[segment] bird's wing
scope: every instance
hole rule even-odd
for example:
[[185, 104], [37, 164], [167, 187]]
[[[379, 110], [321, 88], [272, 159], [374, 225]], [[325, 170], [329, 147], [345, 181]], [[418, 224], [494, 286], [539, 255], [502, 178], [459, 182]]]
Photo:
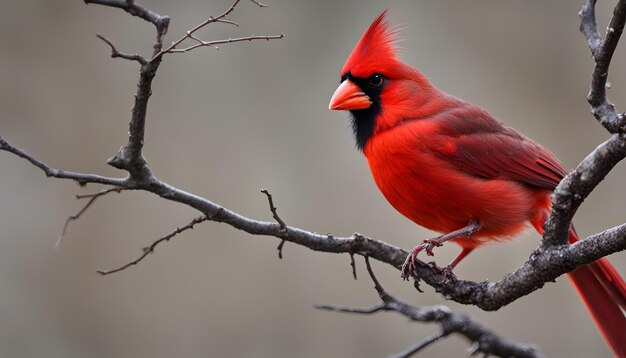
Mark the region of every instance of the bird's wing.
[[498, 178], [518, 181], [531, 186], [548, 189], [554, 189], [566, 174], [565, 168], [552, 153], [533, 141], [523, 136], [511, 128], [505, 126], [493, 119], [489, 118], [487, 129], [484, 125], [485, 123], [482, 119], [482, 130], [476, 131], [456, 131], [442, 136], [441, 146], [438, 150], [439, 154], [445, 157], [452, 164], [470, 174], [489, 179]]

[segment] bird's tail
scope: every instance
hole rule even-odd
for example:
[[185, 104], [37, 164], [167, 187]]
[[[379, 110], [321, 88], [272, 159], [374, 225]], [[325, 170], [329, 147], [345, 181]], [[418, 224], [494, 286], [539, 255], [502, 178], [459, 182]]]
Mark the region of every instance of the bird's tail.
[[[606, 259], [602, 258], [592, 263], [579, 267], [568, 274], [568, 277], [590, 313], [605, 340], [617, 357], [626, 357], [626, 316], [622, 310], [626, 310], [626, 284], [614, 267]], [[570, 244], [580, 240], [573, 226], [570, 226], [569, 239]], [[533, 224], [538, 231], [543, 235], [543, 222], [539, 225]]]
[[[569, 279], [588, 309], [605, 340], [609, 345], [617, 357], [626, 357], [626, 318], [622, 309], [626, 309], [626, 284], [612, 265], [606, 259], [602, 258], [590, 264], [578, 268], [568, 274]], [[573, 227], [570, 227], [569, 238], [570, 243], [578, 242], [578, 236]]]

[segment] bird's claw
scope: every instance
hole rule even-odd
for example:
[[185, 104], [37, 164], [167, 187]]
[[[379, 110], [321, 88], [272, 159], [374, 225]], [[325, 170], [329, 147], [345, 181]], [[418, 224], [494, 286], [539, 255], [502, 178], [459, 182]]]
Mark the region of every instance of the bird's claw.
[[421, 245], [426, 252], [428, 256], [434, 256], [433, 249], [436, 247], [443, 246], [443, 244], [431, 239], [427, 239], [426, 241], [425, 239]]
[[403, 279], [408, 281], [412, 276], [417, 278], [417, 272], [416, 268], [419, 261], [416, 256], [425, 248], [420, 244], [413, 249], [408, 255], [402, 267], [401, 276]]
[[432, 239], [428, 239], [423, 241], [423, 243], [415, 247], [409, 254], [402, 267], [401, 276], [405, 280], [409, 280], [410, 277], [417, 277], [417, 265], [422, 262], [416, 257], [423, 249], [428, 256], [434, 256], [433, 248], [438, 247], [443, 245], [443, 244]]
[[450, 265], [449, 265], [444, 268], [443, 267], [442, 273], [444, 277], [442, 283], [456, 282], [458, 280], [456, 276], [453, 272], [453, 267]]

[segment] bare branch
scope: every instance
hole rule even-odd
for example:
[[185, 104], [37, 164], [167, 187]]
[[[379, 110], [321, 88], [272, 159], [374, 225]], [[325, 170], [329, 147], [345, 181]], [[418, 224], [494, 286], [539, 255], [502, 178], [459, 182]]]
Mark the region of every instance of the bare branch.
[[282, 251], [285, 243], [287, 241], [284, 239], [282, 239], [277, 247], [278, 255], [279, 259], [282, 259], [283, 257]]
[[593, 71], [590, 91], [587, 98], [592, 107], [591, 112], [602, 125], [611, 133], [622, 133], [626, 131], [626, 119], [623, 114], [617, 113], [613, 104], [608, 99], [606, 95], [606, 87], [611, 60], [620, 38], [626, 21], [626, 0], [619, 0], [615, 7], [613, 16], [607, 28], [607, 32], [604, 42], [601, 38], [598, 31], [595, 16], [595, 8], [596, 0], [588, 0], [579, 13], [581, 20], [580, 30], [586, 38], [596, 64]]
[[353, 308], [330, 305], [319, 305], [315, 308], [348, 313], [370, 314], [382, 311], [395, 311], [414, 321], [433, 323], [441, 324], [441, 332], [428, 337], [423, 341], [396, 356], [399, 357], [407, 357], [442, 338], [454, 333], [462, 335], [475, 345], [477, 345], [477, 351], [487, 354], [493, 354], [503, 357], [540, 357], [539, 353], [535, 347], [528, 345], [523, 345], [511, 342], [477, 323], [467, 316], [451, 311], [447, 306], [418, 307], [410, 305], [387, 293], [380, 284], [374, 273], [367, 256], [364, 256], [367, 270], [383, 303], [371, 308]]
[[567, 244], [569, 227], [575, 213], [584, 200], [617, 164], [626, 157], [626, 141], [623, 134], [615, 134], [595, 149], [578, 165], [576, 169], [566, 176], [555, 189], [553, 198], [552, 211], [549, 219], [545, 225], [545, 232], [543, 236], [542, 245], [551, 246]]
[[209, 218], [205, 215], [196, 218], [186, 225], [182, 227], [177, 227], [174, 231], [163, 237], [155, 241], [148, 247], [144, 247], [141, 255], [134, 260], [126, 264], [114, 269], [106, 270], [98, 270], [96, 271], [102, 275], [107, 275], [127, 269], [129, 267], [137, 264], [147, 257], [149, 254], [153, 253], [156, 247], [160, 244], [165, 241], [169, 241], [173, 237], [187, 230], [192, 229], [197, 224], [209, 220]]
[[99, 34], [96, 34], [96, 36], [110, 46], [111, 50], [111, 57], [114, 58], [121, 58], [133, 61], [137, 61], [139, 63], [143, 65], [147, 63], [149, 61], [143, 57], [137, 54], [126, 54], [118, 51], [117, 49], [111, 41], [103, 36]]
[[[182, 53], [187, 52], [199, 47], [216, 47], [216, 45], [243, 41], [280, 39], [284, 37], [284, 34], [272, 36], [267, 35], [263, 36], [251, 36], [224, 40], [208, 41], [201, 40], [193, 36], [194, 33], [199, 30], [212, 23], [219, 22], [231, 24], [239, 26], [237, 22], [224, 18], [228, 15], [233, 12], [241, 0], [235, 0], [227, 10], [216, 17], [211, 16], [207, 19], [188, 31], [181, 37], [177, 40], [172, 42], [171, 45], [155, 54], [150, 61], [154, 61], [161, 58], [165, 53]], [[197, 44], [180, 49], [176, 48], [187, 39], [191, 39], [196, 40]], [[260, 7], [267, 7], [267, 5], [254, 0], [249, 0]]]
[[133, 0], [83, 0], [87, 4], [97, 4], [121, 9], [134, 16], [139, 17], [146, 21], [151, 23], [155, 26], [157, 31], [156, 42], [154, 46], [154, 54], [158, 53], [162, 48], [163, 39], [168, 29], [170, 18], [167, 16], [162, 16], [138, 4]]
[[14, 154], [26, 160], [43, 171], [47, 177], [53, 177], [63, 179], [68, 179], [76, 181], [79, 185], [83, 186], [89, 183], [95, 183], [116, 186], [122, 186], [131, 187], [125, 178], [113, 178], [92, 174], [80, 173], [56, 169], [51, 167], [22, 150], [15, 147], [8, 143], [5, 139], [0, 136], [0, 150], [6, 151]]
[[347, 313], [366, 314], [370, 314], [378, 312], [382, 310], [386, 310], [386, 305], [382, 304], [377, 305], [370, 308], [356, 308], [339, 306], [335, 305], [325, 304], [321, 304], [319, 305], [314, 305], [315, 308], [324, 310], [340, 312]]
[[268, 5], [257, 1], [255, 0], [249, 0], [260, 7], [268, 7]]
[[272, 213], [273, 217], [279, 224], [283, 229], [287, 226], [284, 221], [280, 218], [277, 212], [277, 208], [274, 205], [273, 198], [271, 194], [267, 189], [261, 189], [261, 192], [265, 194], [268, 200], [269, 206]]
[[445, 331], [439, 331], [427, 337], [423, 340], [410, 347], [406, 350], [402, 352], [395, 355], [388, 357], [391, 358], [407, 358], [417, 353], [431, 344], [445, 337]]
[[[419, 278], [433, 287], [449, 299], [465, 304], [475, 305], [485, 310], [496, 310], [538, 289], [548, 282], [552, 282], [558, 277], [573, 270], [577, 266], [590, 263], [600, 258], [626, 249], [626, 225], [591, 236], [582, 242], [569, 246], [561, 245], [542, 247], [540, 251], [534, 252], [525, 264], [498, 282], [475, 282], [459, 279], [453, 282], [446, 282], [446, 277], [442, 270], [432, 265], [423, 264], [416, 267]], [[290, 226], [281, 227], [278, 223], [260, 221], [248, 218], [199, 196], [192, 194], [163, 182], [151, 175], [145, 179], [131, 180], [104, 178], [87, 174], [55, 172], [55, 177], [76, 180], [85, 183], [93, 182], [119, 186], [151, 192], [165, 199], [187, 205], [207, 214], [211, 221], [221, 222], [254, 235], [271, 236], [301, 245], [316, 251], [339, 253], [355, 253], [368, 256], [389, 264], [399, 269], [408, 255], [407, 251], [381, 241], [369, 238], [357, 233], [349, 237], [341, 237], [319, 234]], [[8, 144], [0, 139], [0, 149], [5, 149]], [[25, 157], [35, 165], [40, 162], [29, 156]], [[588, 250], [579, 250], [580, 245], [585, 245]], [[16, 154], [15, 150], [8, 150]]]
[[351, 261], [350, 266], [351, 264], [353, 276], [355, 280], [357, 280], [357, 276], [356, 265], [354, 257], [354, 253], [349, 253]]
[[216, 47], [216, 45], [223, 44], [239, 42], [258, 40], [264, 40], [281, 39], [285, 36], [282, 33], [279, 35], [249, 36], [245, 37], [224, 39], [224, 40], [205, 41], [199, 40], [195, 38], [193, 39], [200, 41], [200, 42], [194, 45], [185, 48], [177, 49], [172, 49], [166, 52], [169, 53], [182, 53], [190, 51], [199, 47]]
[[130, 188], [113, 187], [115, 188], [104, 189], [96, 193], [84, 194], [80, 195], [76, 195], [76, 199], [80, 199], [89, 198], [88, 202], [75, 214], [68, 217], [65, 222], [61, 234], [57, 240], [55, 247], [56, 248], [60, 247], [66, 235], [66, 232], [70, 222], [74, 220], [78, 220], [86, 211], [98, 198], [107, 194], [113, 192], [119, 193], [124, 190], [128, 190]]
[[581, 18], [580, 30], [587, 39], [589, 47], [594, 57], [599, 50], [602, 45], [602, 40], [598, 31], [597, 28], [595, 13], [595, 8], [596, 0], [587, 0], [578, 14]]
[[[281, 228], [285, 228], [286, 226], [285, 222], [280, 218], [277, 212], [277, 208], [274, 205], [273, 198], [272, 196], [267, 189], [261, 189], [261, 192], [265, 194], [268, 200], [269, 207], [273, 217], [278, 223], [281, 227]], [[282, 239], [277, 247], [278, 253], [279, 260], [283, 258], [282, 251], [285, 242], [284, 238], [283, 241]]]

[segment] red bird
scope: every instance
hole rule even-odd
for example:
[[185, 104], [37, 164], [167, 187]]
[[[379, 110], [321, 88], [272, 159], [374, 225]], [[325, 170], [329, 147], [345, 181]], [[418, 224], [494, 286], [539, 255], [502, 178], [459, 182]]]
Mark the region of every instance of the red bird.
[[[444, 234], [415, 247], [402, 268], [402, 277], [406, 279], [414, 273], [418, 253], [423, 250], [432, 256], [432, 249], [448, 240], [453, 240], [463, 249], [447, 268], [448, 272], [473, 250], [486, 243], [509, 240], [522, 231], [530, 223], [541, 235], [551, 207], [550, 195], [566, 173], [565, 168], [550, 151], [497, 120], [482, 108], [447, 94], [433, 86], [422, 73], [398, 59], [394, 45], [394, 33], [386, 23], [386, 9], [368, 28], [349, 56], [341, 72], [341, 83], [333, 95], [329, 106], [331, 110], [350, 110], [357, 146], [366, 157], [376, 184], [390, 204], [409, 219], [426, 228]], [[569, 278], [589, 310], [600, 330], [617, 356], [626, 357], [626, 318], [620, 307], [626, 309], [626, 284], [613, 267], [603, 258], [591, 264], [580, 267], [568, 274]], [[569, 235], [569, 242], [577, 241], [578, 237], [572, 226]]]

